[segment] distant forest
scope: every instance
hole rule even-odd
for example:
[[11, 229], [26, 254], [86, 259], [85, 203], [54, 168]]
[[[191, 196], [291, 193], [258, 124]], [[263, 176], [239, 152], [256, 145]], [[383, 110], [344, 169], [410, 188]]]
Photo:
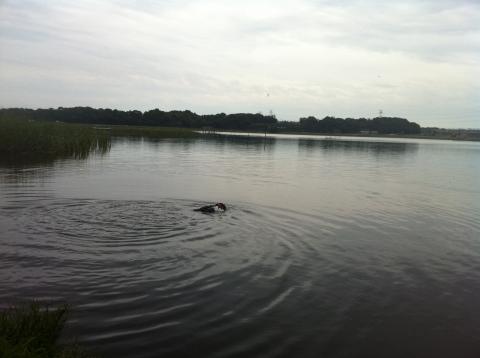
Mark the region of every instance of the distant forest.
[[364, 118], [340, 118], [328, 116], [322, 119], [318, 119], [314, 117], [300, 118], [298, 122], [294, 121], [278, 121], [274, 115], [264, 115], [260, 113], [253, 114], [249, 113], [199, 115], [188, 110], [182, 111], [164, 111], [156, 109], [143, 112], [136, 110], [126, 111], [107, 109], [96, 109], [88, 107], [78, 107], [68, 108], [60, 107], [56, 109], [35, 109], [14, 108], [0, 109], [0, 118], [8, 118], [49, 121], [56, 121], [68, 123], [80, 123], [114, 125], [133, 125], [196, 128], [211, 128], [217, 130], [263, 131], [273, 132], [356, 133], [403, 134], [420, 134], [421, 128], [418, 124], [403, 118], [393, 117], [378, 117], [370, 119]]

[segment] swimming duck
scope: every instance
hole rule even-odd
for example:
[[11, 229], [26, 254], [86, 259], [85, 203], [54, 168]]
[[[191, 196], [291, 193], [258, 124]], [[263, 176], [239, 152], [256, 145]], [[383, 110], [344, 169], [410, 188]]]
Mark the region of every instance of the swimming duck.
[[226, 211], [226, 207], [225, 204], [221, 203], [216, 203], [216, 204], [204, 206], [200, 208], [194, 209], [194, 211], [198, 211], [206, 213], [213, 213], [215, 212], [215, 208], [217, 208], [221, 210]]

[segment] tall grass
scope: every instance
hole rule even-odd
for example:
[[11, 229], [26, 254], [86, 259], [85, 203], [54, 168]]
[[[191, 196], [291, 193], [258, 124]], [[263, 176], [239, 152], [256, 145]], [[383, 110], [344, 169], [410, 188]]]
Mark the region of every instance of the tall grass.
[[0, 357], [19, 358], [75, 358], [86, 357], [85, 353], [75, 345], [67, 346], [61, 346], [56, 343], [66, 321], [69, 308], [65, 305], [53, 309], [47, 306], [43, 306], [36, 302], [31, 303], [15, 306], [0, 312]]
[[95, 126], [83, 124], [77, 124], [37, 121], [25, 119], [15, 119], [2, 117], [0, 121], [0, 163], [16, 163], [50, 161], [55, 159], [70, 158], [85, 159], [93, 152], [98, 153], [105, 153], [110, 149], [112, 137], [148, 138], [152, 139], [175, 138], [193, 138], [200, 135], [193, 130], [186, 128], [129, 126], [120, 125], [106, 126]]
[[35, 159], [78, 158], [86, 158], [92, 151], [103, 152], [109, 151], [110, 143], [110, 137], [103, 132], [95, 130], [92, 126], [48, 122], [42, 122], [16, 119], [0, 118], [0, 157], [4, 159], [16, 160]]

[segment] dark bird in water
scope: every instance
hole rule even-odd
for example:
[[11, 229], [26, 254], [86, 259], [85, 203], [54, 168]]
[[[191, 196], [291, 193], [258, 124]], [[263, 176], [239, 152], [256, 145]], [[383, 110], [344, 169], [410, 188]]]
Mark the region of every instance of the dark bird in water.
[[213, 213], [215, 212], [215, 208], [217, 208], [221, 210], [226, 211], [226, 207], [225, 204], [221, 203], [216, 203], [216, 204], [204, 206], [200, 208], [194, 209], [194, 211], [198, 211], [206, 213]]

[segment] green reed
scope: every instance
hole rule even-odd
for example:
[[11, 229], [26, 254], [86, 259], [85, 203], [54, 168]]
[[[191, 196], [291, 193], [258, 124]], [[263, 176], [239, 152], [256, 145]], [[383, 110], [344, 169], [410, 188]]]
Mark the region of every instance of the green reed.
[[37, 159], [77, 158], [85, 158], [92, 152], [104, 153], [108, 151], [110, 147], [110, 136], [102, 131], [97, 131], [94, 127], [83, 125], [15, 119], [0, 118], [0, 158], [14, 160]]
[[64, 305], [56, 308], [52, 308], [47, 305], [42, 305], [36, 301], [30, 303], [11, 307], [0, 312], [0, 357], [21, 358], [48, 358], [52, 357], [59, 358], [73, 358], [88, 357], [77, 345], [68, 345], [62, 346], [57, 343], [58, 339], [66, 321], [68, 312], [68, 306]]
[[0, 118], [0, 163], [13, 164], [36, 162], [47, 162], [57, 159], [71, 158], [84, 159], [93, 153], [103, 154], [109, 151], [113, 137], [147, 138], [152, 139], [177, 138], [193, 138], [200, 135], [192, 129], [168, 127], [155, 127], [112, 125], [95, 125], [63, 123], [22, 119], [5, 118]]

